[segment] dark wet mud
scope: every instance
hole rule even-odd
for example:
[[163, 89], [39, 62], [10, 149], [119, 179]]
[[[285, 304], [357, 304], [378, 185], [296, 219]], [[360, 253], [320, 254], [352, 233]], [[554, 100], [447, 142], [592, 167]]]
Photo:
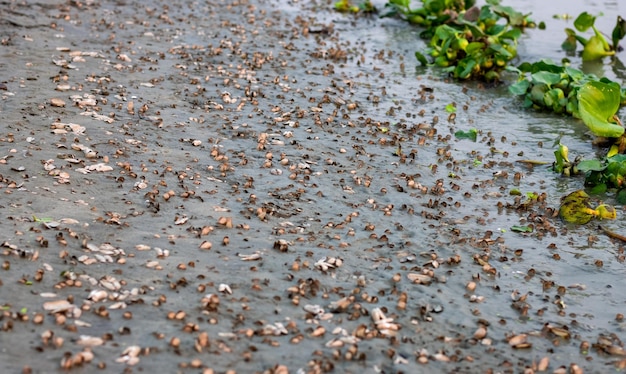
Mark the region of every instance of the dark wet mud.
[[[567, 226], [556, 217], [560, 197], [581, 187], [582, 180], [558, 177], [547, 165], [531, 165], [523, 160], [553, 161], [553, 141], [560, 135], [574, 153], [593, 157], [597, 151], [583, 125], [571, 119], [524, 111], [504, 87], [453, 83], [416, 64], [412, 53], [425, 45], [415, 31], [399, 20], [336, 14], [330, 2], [235, 1], [167, 2], [135, 1], [2, 2], [0, 17], [0, 187], [2, 263], [0, 274], [0, 359], [6, 372], [234, 372], [243, 373], [400, 372], [493, 373], [546, 372], [597, 373], [622, 370], [626, 353], [623, 349], [623, 244], [602, 234], [595, 225]], [[618, 220], [601, 223], [617, 232], [624, 231], [623, 208], [618, 206]], [[456, 139], [455, 131], [479, 129], [477, 142]], [[551, 35], [554, 45], [532, 53], [557, 56], [561, 37]], [[613, 77], [622, 77], [618, 65], [600, 66]], [[530, 234], [510, 230], [515, 225], [533, 227]], [[452, 102], [458, 108], [455, 119], [444, 108]]]

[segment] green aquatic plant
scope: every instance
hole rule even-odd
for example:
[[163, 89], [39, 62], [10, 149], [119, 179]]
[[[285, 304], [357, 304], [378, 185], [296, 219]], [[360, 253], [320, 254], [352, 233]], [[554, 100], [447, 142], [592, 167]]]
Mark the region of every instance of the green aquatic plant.
[[559, 216], [565, 221], [576, 224], [585, 224], [595, 218], [602, 219], [616, 219], [616, 209], [610, 205], [602, 204], [594, 209], [590, 204], [590, 197], [584, 190], [577, 190], [562, 198], [559, 210]]
[[[595, 26], [595, 21], [597, 17], [583, 11], [576, 19], [574, 23], [575, 30], [568, 28], [564, 29], [567, 35], [566, 40], [561, 44], [564, 50], [574, 52], [577, 48], [578, 43], [583, 45], [582, 58], [583, 61], [591, 61], [600, 59], [607, 56], [613, 56], [617, 50], [619, 41], [626, 35], [626, 23], [619, 15], [616, 24], [613, 30], [611, 39], [612, 43], [610, 45], [607, 39]], [[593, 35], [587, 39], [576, 32], [587, 32], [590, 28], [593, 32]]]
[[404, 19], [410, 23], [427, 28], [435, 27], [449, 22], [455, 19], [458, 15], [473, 7], [476, 0], [421, 0], [421, 7], [411, 8], [411, 0], [389, 0], [385, 5], [385, 10], [381, 17], [396, 17]]
[[334, 9], [340, 12], [345, 13], [357, 13], [361, 12], [366, 13], [373, 13], [377, 11], [377, 10], [370, 0], [364, 0], [357, 4], [355, 4], [349, 0], [340, 0], [334, 3]]
[[614, 82], [591, 81], [584, 84], [577, 92], [578, 106], [579, 115], [588, 128], [597, 136], [612, 138], [620, 138], [624, 133], [624, 128], [616, 114], [619, 109], [621, 100], [621, 88], [619, 84]]
[[[593, 106], [598, 104], [604, 109], [613, 111], [616, 100], [618, 107], [626, 103], [626, 89], [606, 78], [599, 78], [592, 74], [586, 74], [579, 70], [567, 65], [556, 64], [550, 60], [545, 59], [534, 63], [523, 62], [518, 68], [511, 67], [507, 70], [516, 71], [519, 77], [517, 82], [509, 86], [509, 91], [515, 95], [524, 97], [524, 107], [550, 111], [557, 113], [566, 113], [580, 119], [579, 102], [581, 98], [585, 101], [585, 116], [594, 111]], [[581, 97], [580, 89], [585, 87]], [[597, 112], [593, 117], [601, 116]]]

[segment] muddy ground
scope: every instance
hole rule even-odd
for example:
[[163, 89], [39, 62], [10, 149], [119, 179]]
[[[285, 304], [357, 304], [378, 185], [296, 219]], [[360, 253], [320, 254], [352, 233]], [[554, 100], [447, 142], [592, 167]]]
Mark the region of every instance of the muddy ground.
[[[621, 340], [624, 336], [623, 247], [600, 233], [595, 224], [579, 227], [567, 226], [554, 216], [561, 196], [582, 186], [582, 179], [557, 177], [546, 165], [533, 167], [519, 160], [552, 161], [553, 141], [560, 134], [574, 152], [592, 158], [596, 152], [583, 125], [571, 119], [524, 111], [504, 88], [446, 82], [430, 70], [415, 67], [413, 52], [424, 45], [415, 31], [399, 20], [337, 14], [326, 1], [84, 1], [0, 2], [0, 173], [2, 265], [0, 272], [0, 358], [4, 372], [208, 372], [337, 372], [514, 373], [540, 371], [603, 373], [626, 367]], [[478, 142], [455, 139], [455, 130], [479, 129]], [[614, 231], [624, 230], [622, 206], [617, 221], [606, 223]], [[443, 108], [452, 102], [459, 108], [455, 120]], [[513, 225], [533, 226], [533, 233], [513, 232]], [[621, 72], [608, 65], [599, 67], [616, 77]], [[526, 193], [536, 193], [538, 201], [528, 202]]]

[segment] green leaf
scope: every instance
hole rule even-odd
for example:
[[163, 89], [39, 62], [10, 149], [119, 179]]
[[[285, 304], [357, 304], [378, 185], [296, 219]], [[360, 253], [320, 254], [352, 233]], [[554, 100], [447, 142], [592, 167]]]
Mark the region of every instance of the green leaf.
[[586, 160], [580, 161], [577, 165], [578, 169], [582, 172], [595, 171], [602, 171], [606, 168], [605, 164], [604, 166], [600, 160], [593, 159], [595, 160]]
[[530, 85], [530, 81], [529, 81], [525, 79], [520, 81], [519, 81], [509, 86], [509, 92], [510, 92], [515, 95], [525, 95]]
[[488, 48], [488, 49], [493, 51], [509, 59], [513, 57], [513, 56], [503, 45], [499, 44], [490, 44]]
[[612, 121], [619, 108], [620, 102], [620, 86], [616, 83], [609, 84], [597, 81], [591, 81], [583, 85], [578, 91], [577, 96], [579, 113], [582, 120], [593, 133], [597, 136], [609, 137], [616, 138], [621, 136], [624, 132], [624, 128]]
[[462, 61], [459, 64], [455, 70], [455, 73], [458, 78], [462, 79], [466, 79], [470, 78], [472, 72], [477, 63], [475, 60], [471, 59], [467, 60], [469, 59], [467, 58]]
[[557, 65], [552, 60], [545, 59], [532, 64], [531, 63], [529, 72], [534, 73], [541, 72], [541, 71], [545, 72], [558, 73], [558, 74], [562, 73], [564, 69], [562, 65]]
[[612, 48], [613, 50], [617, 50], [620, 39], [621, 41], [626, 35], [626, 22], [622, 17], [618, 15], [616, 24], [612, 32], [612, 44], [613, 42]]
[[441, 40], [445, 40], [451, 38], [456, 34], [457, 30], [447, 25], [441, 25], [436, 28], [435, 35], [437, 38]]
[[451, 103], [449, 104], [447, 104], [445, 108], [446, 112], [451, 113], [455, 113], [457, 109], [455, 105]]
[[596, 17], [591, 15], [586, 12], [582, 12], [577, 18], [574, 22], [574, 26], [578, 31], [583, 32], [587, 30], [594, 25], [594, 24]]
[[606, 193], [607, 189], [608, 191], [608, 185], [607, 187], [606, 183], [601, 183], [596, 185], [589, 190], [589, 194], [592, 195], [598, 195]]
[[620, 189], [616, 196], [616, 200], [619, 204], [624, 205], [626, 205], [626, 189]]
[[522, 33], [521, 29], [517, 28], [514, 28], [507, 31], [500, 36], [500, 39], [507, 39], [516, 40], [520, 38], [522, 34]]
[[565, 41], [561, 44], [562, 49], [568, 52], [572, 52], [576, 50], [577, 46], [576, 32], [572, 29], [566, 28], [565, 31], [567, 35], [567, 37]]
[[469, 139], [475, 142], [477, 138], [477, 131], [474, 127], [465, 132], [461, 130], [455, 132], [455, 137], [459, 139]]
[[476, 51], [482, 50], [484, 48], [485, 44], [481, 42], [470, 42], [466, 48], [466, 52], [467, 54], [471, 54]]
[[417, 59], [421, 64], [425, 66], [428, 65], [428, 62], [425, 56], [421, 53], [416, 51], [415, 54], [415, 55]]
[[533, 228], [529, 226], [523, 226], [515, 225], [510, 228], [512, 232], [530, 233], [534, 232], [533, 231]]
[[580, 70], [568, 66], [563, 70], [569, 75], [573, 82], [574, 81], [578, 81], [584, 78], [585, 74]]
[[531, 76], [533, 83], [543, 83], [549, 86], [559, 83], [561, 79], [561, 75], [556, 73], [552, 73], [547, 71], [540, 71], [531, 75]]
[[607, 159], [610, 163], [616, 162], [617, 163], [621, 163], [625, 161], [626, 161], [626, 154], [618, 154], [614, 156]]
[[605, 47], [606, 42], [602, 35], [594, 35], [589, 39], [587, 44], [584, 47], [582, 55], [582, 61], [591, 61], [600, 59], [606, 56], [614, 55], [616, 51], [607, 50]]

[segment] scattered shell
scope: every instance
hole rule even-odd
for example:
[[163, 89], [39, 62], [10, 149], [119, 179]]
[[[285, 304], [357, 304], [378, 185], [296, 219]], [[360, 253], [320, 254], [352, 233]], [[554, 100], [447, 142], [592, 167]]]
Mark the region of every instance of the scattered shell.
[[407, 278], [412, 282], [416, 284], [422, 284], [427, 285], [431, 283], [433, 278], [429, 276], [424, 274], [414, 273], [407, 273]]
[[395, 336], [400, 328], [399, 324], [393, 323], [393, 318], [387, 318], [384, 314], [380, 308], [374, 308], [371, 312], [371, 317], [375, 324], [378, 331], [384, 336]]
[[246, 261], [254, 261], [261, 260], [262, 258], [261, 254], [258, 252], [256, 252], [252, 254], [238, 254], [238, 256], [241, 260]]
[[218, 286], [218, 291], [221, 292], [229, 294], [232, 294], [232, 291], [229, 285], [223, 283]]
[[50, 100], [50, 104], [54, 107], [65, 107], [66, 104], [64, 100], [57, 98], [51, 98]]
[[77, 339], [76, 344], [84, 346], [88, 346], [90, 347], [103, 345], [104, 344], [104, 340], [100, 337], [95, 337], [86, 335], [82, 335]]
[[324, 257], [314, 263], [314, 266], [318, 269], [322, 271], [326, 271], [330, 269], [338, 268], [338, 267], [342, 266], [343, 262], [343, 259], [334, 257]]

